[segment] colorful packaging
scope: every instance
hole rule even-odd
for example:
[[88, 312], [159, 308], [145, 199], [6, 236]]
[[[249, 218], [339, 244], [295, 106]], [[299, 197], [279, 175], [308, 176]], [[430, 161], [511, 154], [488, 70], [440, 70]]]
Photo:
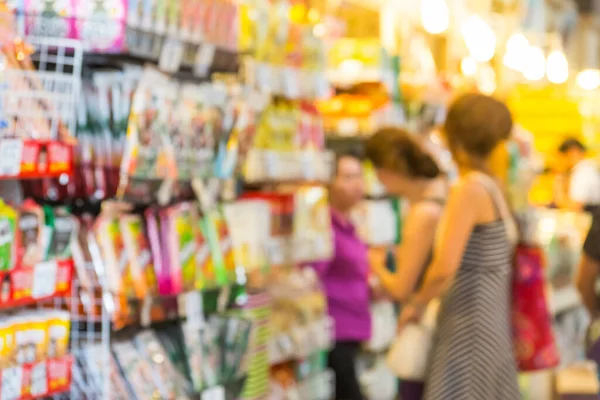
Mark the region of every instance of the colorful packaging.
[[144, 331], [135, 336], [134, 342], [138, 351], [151, 367], [155, 384], [160, 392], [163, 399], [174, 399], [179, 398], [185, 394], [185, 381], [177, 372], [155, 334], [151, 331]]
[[149, 295], [154, 297], [158, 293], [157, 288], [156, 277], [153, 264], [152, 251], [148, 241], [142, 217], [137, 215], [124, 215], [119, 218], [119, 222], [124, 242], [125, 250], [127, 254], [131, 268], [133, 282], [135, 289], [136, 297], [142, 299]]
[[18, 221], [18, 226], [21, 238], [20, 242], [21, 244], [18, 257], [21, 261], [21, 265], [31, 267], [43, 260], [43, 254], [42, 232], [44, 225], [44, 213], [41, 207], [31, 200], [27, 200], [22, 206]]
[[125, 44], [125, 24], [127, 5], [127, 0], [75, 0], [75, 10], [77, 18], [75, 22], [75, 37], [82, 41], [86, 51], [99, 52], [115, 52], [122, 51]]
[[139, 353], [132, 342], [127, 341], [115, 343], [112, 347], [114, 356], [120, 366], [124, 376], [128, 383], [132, 393], [138, 399], [148, 399], [161, 398], [160, 392], [156, 386], [152, 373], [151, 367]]
[[164, 214], [163, 220], [169, 225], [168, 248], [171, 271], [172, 289], [174, 293], [181, 293], [181, 292], [194, 289], [196, 282], [196, 255], [198, 247], [197, 236], [194, 225], [197, 220], [193, 209], [193, 205], [189, 203], [183, 203], [176, 206], [170, 207]]
[[210, 249], [210, 260], [206, 263], [206, 267], [202, 272], [205, 287], [212, 288], [228, 284], [227, 283], [227, 272], [218, 233], [217, 222], [219, 217], [217, 211], [206, 213], [203, 217], [201, 227]]
[[163, 232], [162, 224], [159, 220], [156, 210], [149, 208], [145, 213], [145, 217], [148, 237], [153, 259], [155, 275], [157, 280], [159, 295], [168, 295], [171, 291], [171, 279], [170, 272], [168, 268], [168, 264], [164, 259], [169, 257], [164, 254], [166, 250], [161, 247]]
[[67, 258], [71, 257], [71, 252], [70, 245], [74, 229], [74, 223], [73, 218], [65, 209], [59, 208], [54, 209], [47, 209], [51, 212], [46, 214], [46, 218], [52, 218], [52, 234], [47, 257], [48, 259]]
[[49, 312], [47, 325], [48, 327], [48, 349], [47, 354], [48, 358], [58, 358], [64, 356], [68, 353], [68, 348], [70, 332], [70, 317], [68, 312], [55, 310]]
[[17, 261], [16, 254], [17, 256], [18, 241], [16, 233], [18, 213], [14, 209], [7, 205], [0, 199], [0, 273], [10, 271], [16, 266]]

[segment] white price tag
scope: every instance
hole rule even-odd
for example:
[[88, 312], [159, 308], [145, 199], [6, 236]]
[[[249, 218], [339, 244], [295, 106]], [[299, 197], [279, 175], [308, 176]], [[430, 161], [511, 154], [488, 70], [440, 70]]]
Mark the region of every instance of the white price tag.
[[4, 400], [16, 400], [22, 398], [22, 386], [23, 372], [22, 367], [10, 367], [12, 368], [7, 368], [2, 371], [0, 398]]
[[287, 98], [294, 99], [298, 98], [300, 95], [300, 78], [298, 73], [296, 69], [290, 67], [286, 67], [282, 69], [282, 85], [283, 93]]
[[261, 63], [257, 63], [255, 71], [256, 86], [262, 91], [268, 93], [273, 92], [274, 86], [274, 74], [273, 69], [269, 65]]
[[0, 176], [19, 176], [23, 150], [23, 141], [18, 139], [4, 139], [0, 141]]
[[316, 167], [318, 163], [318, 159], [313, 152], [303, 152], [300, 157], [302, 174], [303, 179], [311, 180], [315, 180], [318, 176], [317, 174]]
[[188, 326], [195, 328], [202, 328], [204, 325], [204, 321], [203, 306], [202, 297], [199, 292], [195, 291], [182, 294], [180, 297], [183, 297], [185, 313], [186, 313], [187, 321]]
[[49, 261], [45, 262], [41, 262], [35, 265], [33, 272], [32, 298], [37, 299], [53, 295], [56, 290], [57, 266], [56, 261]]
[[216, 50], [215, 46], [211, 44], [206, 43], [201, 45], [197, 51], [194, 66], [194, 74], [200, 77], [206, 77], [208, 74], [213, 62]]
[[220, 386], [215, 386], [215, 387], [205, 390], [202, 394], [202, 400], [226, 400], [224, 387]]
[[357, 120], [353, 118], [343, 118], [338, 121], [337, 126], [337, 133], [342, 136], [351, 136], [359, 133], [359, 128]]
[[159, 60], [159, 68], [163, 71], [171, 73], [178, 71], [180, 67], [183, 56], [184, 50], [184, 46], [182, 42], [178, 39], [173, 37], [168, 37], [164, 42], [161, 50], [161, 54]]
[[280, 265], [284, 264], [285, 260], [285, 254], [284, 243], [283, 239], [273, 238], [268, 244], [268, 252], [270, 264], [275, 265]]
[[47, 370], [45, 362], [40, 362], [35, 365], [32, 370], [31, 381], [31, 395], [35, 397], [39, 397], [47, 393], [48, 393], [47, 378]]
[[264, 161], [264, 166], [267, 179], [274, 179], [279, 178], [280, 171], [281, 167], [280, 157], [274, 152], [270, 151], [266, 151], [263, 153]]

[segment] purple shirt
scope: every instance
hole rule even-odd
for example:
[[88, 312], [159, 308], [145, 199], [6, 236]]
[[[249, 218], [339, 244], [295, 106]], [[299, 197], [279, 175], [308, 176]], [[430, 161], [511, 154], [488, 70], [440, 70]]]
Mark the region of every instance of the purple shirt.
[[368, 284], [368, 275], [369, 269], [368, 262], [367, 247], [360, 239], [351, 223], [345, 220], [333, 210], [331, 210], [334, 241], [334, 256], [332, 260], [315, 264], [314, 267], [322, 282], [327, 299], [329, 314], [335, 322], [335, 341], [367, 341], [371, 335], [370, 292]]

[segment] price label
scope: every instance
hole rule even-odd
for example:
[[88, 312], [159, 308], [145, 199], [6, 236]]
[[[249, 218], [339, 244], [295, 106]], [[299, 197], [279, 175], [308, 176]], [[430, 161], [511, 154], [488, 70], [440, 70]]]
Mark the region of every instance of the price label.
[[179, 40], [173, 37], [168, 37], [163, 44], [159, 61], [159, 68], [163, 71], [171, 73], [178, 71], [180, 67], [184, 52], [184, 47], [183, 43]]
[[190, 292], [186, 293], [180, 296], [183, 296], [184, 307], [187, 319], [188, 326], [192, 328], [196, 328], [200, 329], [204, 326], [204, 322], [203, 305], [202, 298], [199, 292], [195, 291]]
[[194, 66], [194, 75], [201, 77], [207, 77], [213, 62], [216, 50], [215, 46], [211, 44], [206, 43], [201, 45], [196, 54]]
[[0, 398], [4, 400], [16, 400], [22, 398], [23, 376], [23, 371], [22, 367], [14, 367], [10, 368], [7, 368], [2, 371]]
[[215, 387], [205, 390], [202, 394], [202, 399], [205, 400], [226, 400], [224, 387], [220, 386], [215, 386]]
[[282, 68], [282, 84], [283, 92], [285, 96], [291, 99], [295, 99], [299, 97], [300, 93], [300, 76], [297, 70], [293, 68], [289, 67]]
[[23, 141], [16, 139], [3, 139], [0, 143], [0, 176], [15, 176], [19, 175], [22, 158], [23, 148]]
[[57, 265], [56, 261], [51, 261], [47, 262], [42, 262], [35, 265], [33, 273], [32, 298], [37, 299], [47, 297], [52, 295], [56, 292], [57, 278]]
[[45, 362], [41, 362], [34, 365], [31, 372], [31, 396], [38, 397], [48, 393], [47, 376], [47, 370]]
[[359, 133], [359, 128], [357, 120], [352, 118], [343, 118], [338, 121], [337, 126], [337, 133], [342, 136], [351, 136]]

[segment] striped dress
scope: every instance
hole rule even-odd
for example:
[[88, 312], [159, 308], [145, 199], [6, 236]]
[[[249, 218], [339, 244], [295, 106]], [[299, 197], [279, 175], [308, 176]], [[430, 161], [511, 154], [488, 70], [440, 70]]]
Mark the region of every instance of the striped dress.
[[511, 245], [507, 237], [503, 220], [476, 226], [469, 240], [459, 269], [452, 285], [442, 300], [437, 329], [433, 345], [425, 392], [425, 400], [520, 400], [516, 363], [513, 354], [510, 317], [511, 271], [513, 266], [510, 261]]

